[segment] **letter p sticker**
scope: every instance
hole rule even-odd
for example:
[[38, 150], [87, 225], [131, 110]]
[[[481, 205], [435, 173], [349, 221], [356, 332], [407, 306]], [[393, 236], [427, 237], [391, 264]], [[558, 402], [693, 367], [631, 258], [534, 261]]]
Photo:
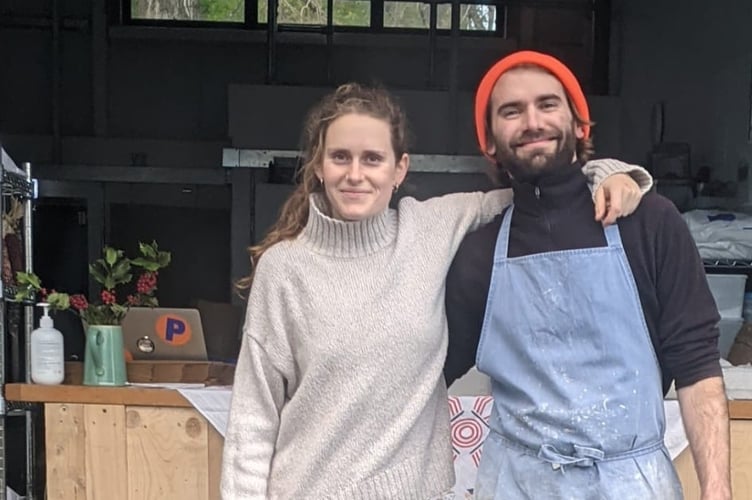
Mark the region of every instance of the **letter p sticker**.
[[189, 342], [192, 336], [191, 328], [188, 322], [184, 319], [178, 316], [172, 315], [163, 315], [158, 318], [155, 326], [156, 332], [159, 338], [169, 345], [176, 346], [182, 346]]

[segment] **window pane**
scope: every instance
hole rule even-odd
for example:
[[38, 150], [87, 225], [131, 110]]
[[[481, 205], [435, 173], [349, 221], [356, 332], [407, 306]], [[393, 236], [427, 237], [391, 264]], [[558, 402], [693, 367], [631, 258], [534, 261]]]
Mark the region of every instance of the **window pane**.
[[131, 0], [131, 19], [166, 20], [204, 21], [229, 22], [244, 22], [244, 0]]
[[[277, 12], [278, 13], [277, 22], [279, 24], [318, 25], [326, 25], [327, 19], [327, 0], [279, 0]], [[257, 18], [259, 23], [266, 23], [267, 19], [268, 0], [258, 0]]]
[[[496, 6], [479, 4], [460, 4], [460, 29], [465, 30], [488, 31], [495, 31], [496, 27]], [[451, 4], [439, 4], [437, 11], [437, 29], [451, 29]]]
[[262, 23], [266, 23], [267, 21], [268, 4], [267, 0], [257, 0], [257, 22]]
[[333, 0], [333, 6], [334, 10], [333, 15], [333, 24], [336, 26], [351, 26], [370, 27], [370, 14], [371, 4], [370, 0]]
[[408, 2], [384, 1], [384, 27], [399, 28], [421, 28], [428, 29], [430, 20], [430, 8], [428, 4], [417, 2]]

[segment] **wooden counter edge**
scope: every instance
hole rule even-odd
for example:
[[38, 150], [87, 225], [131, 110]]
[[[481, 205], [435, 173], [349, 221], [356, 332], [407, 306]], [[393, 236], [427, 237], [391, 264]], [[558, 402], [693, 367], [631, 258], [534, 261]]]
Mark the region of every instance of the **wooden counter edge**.
[[752, 420], [752, 400], [729, 400], [729, 414], [731, 419], [738, 420]]
[[[149, 388], [128, 386], [124, 387], [97, 387], [74, 385], [47, 386], [31, 384], [10, 383], [5, 385], [5, 399], [9, 401], [34, 402], [43, 403], [80, 403], [176, 407], [193, 407], [177, 390], [162, 388]], [[752, 420], [752, 400], [729, 400], [729, 411], [731, 419]]]
[[76, 385], [66, 385], [48, 386], [32, 384], [10, 383], [5, 385], [5, 400], [10, 401], [45, 403], [68, 403], [142, 406], [181, 407], [192, 408], [192, 406], [177, 390], [164, 388], [150, 388], [129, 386], [121, 387], [99, 387]]

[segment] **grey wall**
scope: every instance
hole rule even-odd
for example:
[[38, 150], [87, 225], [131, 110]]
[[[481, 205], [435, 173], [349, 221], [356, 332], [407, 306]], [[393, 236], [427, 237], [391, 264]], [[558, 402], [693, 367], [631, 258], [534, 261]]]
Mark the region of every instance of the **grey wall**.
[[651, 144], [649, 130], [651, 105], [662, 100], [666, 102], [666, 116], [665, 141], [691, 142], [693, 167], [708, 164], [715, 168], [719, 179], [735, 180], [735, 169], [740, 162], [749, 161], [752, 151], [748, 139], [750, 108], [750, 76], [752, 72], [752, 3], [747, 0], [728, 0], [709, 2], [700, 0], [684, 1], [621, 0], [615, 4], [621, 19], [621, 56], [620, 81], [622, 149], [625, 158], [643, 162]]
[[[328, 58], [323, 35], [281, 33], [274, 61], [274, 80], [284, 86], [266, 91], [282, 95], [279, 102], [256, 98], [267, 107], [236, 105], [232, 95], [257, 91], [267, 78], [265, 34], [232, 31], [110, 26], [108, 17], [115, 17], [107, 0], [75, 0], [63, 2], [0, 0], [0, 58], [14, 77], [0, 79], [0, 140], [17, 160], [59, 164], [181, 166], [219, 166], [222, 146], [234, 144], [297, 147], [301, 112], [311, 103], [304, 97], [347, 80], [378, 81], [403, 94], [416, 134], [416, 152], [466, 153], [475, 151], [471, 122], [472, 92], [484, 70], [499, 56], [518, 47], [518, 41], [487, 38], [462, 38], [455, 53], [447, 36], [439, 36], [432, 68], [429, 64], [428, 36], [335, 34], [332, 58]], [[582, 66], [584, 46], [567, 39], [560, 48], [575, 65]], [[459, 101], [451, 102], [446, 93], [453, 80], [461, 94]], [[58, 38], [49, 24], [56, 14], [62, 22]], [[276, 120], [282, 133], [270, 135], [267, 126]], [[50, 10], [53, 4], [60, 6], [57, 14]], [[260, 127], [267, 135], [256, 134]]]
[[[299, 147], [301, 126], [307, 111], [330, 88], [320, 87], [294, 87], [245, 84], [230, 86], [228, 105], [229, 135], [233, 147], [257, 149], [295, 149]], [[457, 101], [451, 100], [451, 92], [436, 90], [395, 90], [394, 94], [399, 98], [406, 111], [413, 137], [412, 152], [423, 154], [446, 154], [475, 155], [478, 150], [474, 128], [473, 107], [473, 93], [464, 91], [459, 93]], [[593, 131], [598, 153], [602, 155], [618, 156], [620, 143], [619, 118], [621, 106], [619, 99], [607, 96], [590, 96], [591, 114], [597, 123]]]
[[[515, 42], [479, 40], [464, 41], [459, 51], [457, 73], [461, 96], [455, 115], [446, 95], [453, 59], [446, 40], [440, 42], [434, 68], [433, 90], [426, 90], [429, 72], [425, 38], [381, 37], [386, 49], [374, 50], [374, 40], [343, 35], [335, 40], [336, 51], [328, 67], [322, 36], [288, 37], [280, 42], [275, 68], [278, 81], [289, 84], [310, 83], [312, 89], [262, 88], [267, 73], [263, 33], [250, 34], [216, 30], [209, 34], [183, 30], [118, 27], [107, 29], [104, 0], [58, 2], [63, 26], [57, 47], [60, 67], [52, 67], [53, 36], [44, 23], [0, 23], [0, 54], [5, 76], [0, 81], [0, 139], [17, 159], [48, 163], [131, 165], [135, 152], [151, 166], [218, 166], [222, 146], [295, 147], [298, 142], [301, 115], [326, 84], [328, 71], [333, 83], [347, 79], [380, 80], [408, 97], [406, 102], [417, 137], [416, 152], [474, 153], [470, 108], [472, 89], [485, 68], [502, 52], [516, 48]], [[745, 0], [662, 2], [649, 0], [614, 0], [613, 6], [611, 98], [591, 98], [597, 126], [594, 130], [599, 152], [643, 163], [651, 144], [649, 130], [651, 105], [666, 101], [666, 140], [692, 142], [694, 165], [711, 164], [726, 178], [750, 155], [748, 139], [750, 75], [752, 71], [751, 31], [752, 3]], [[28, 21], [51, 18], [50, 2], [0, 0], [0, 16]], [[60, 125], [57, 135], [53, 122], [57, 113]]]

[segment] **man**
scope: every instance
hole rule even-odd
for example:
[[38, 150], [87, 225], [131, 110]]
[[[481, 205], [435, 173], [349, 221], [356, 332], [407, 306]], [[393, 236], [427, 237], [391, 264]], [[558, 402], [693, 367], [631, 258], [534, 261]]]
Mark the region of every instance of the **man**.
[[681, 487], [663, 442], [665, 428], [662, 399], [674, 379], [686, 430], [705, 500], [730, 498], [728, 413], [717, 346], [719, 317], [694, 243], [682, 218], [669, 201], [653, 192], [646, 195], [634, 214], [607, 228], [593, 220], [591, 195], [579, 167], [592, 152], [588, 106], [577, 79], [559, 60], [543, 54], [524, 50], [502, 59], [485, 75], [476, 95], [476, 129], [481, 149], [511, 179], [515, 204], [493, 222], [466, 237], [448, 274], [446, 302], [450, 337], [445, 373], [448, 385], [475, 364], [491, 378], [494, 405], [475, 490], [475, 499], [672, 500], [682, 498]]

